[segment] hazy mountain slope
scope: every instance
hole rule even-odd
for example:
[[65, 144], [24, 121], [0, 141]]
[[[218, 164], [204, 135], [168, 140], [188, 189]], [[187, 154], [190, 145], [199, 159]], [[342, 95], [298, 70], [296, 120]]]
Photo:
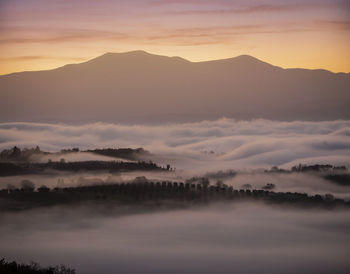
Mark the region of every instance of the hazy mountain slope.
[[305, 119], [309, 120], [350, 119], [349, 101], [350, 97], [350, 74], [336, 74], [322, 70], [284, 69], [270, 65], [250, 56], [241, 56], [234, 58], [213, 61], [193, 63], [178, 57], [157, 56], [140, 51], [124, 53], [108, 53], [84, 63], [65, 66], [57, 69], [46, 71], [16, 73], [0, 77], [0, 121], [50, 121], [73, 122], [105, 121], [122, 122], [145, 122], [178, 121], [209, 119], [225, 116], [241, 119], [264, 118], [283, 120]]

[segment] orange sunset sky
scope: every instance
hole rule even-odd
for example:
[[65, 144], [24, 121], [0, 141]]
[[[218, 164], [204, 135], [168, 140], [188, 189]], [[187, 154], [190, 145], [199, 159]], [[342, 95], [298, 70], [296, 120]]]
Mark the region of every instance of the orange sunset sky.
[[322, 68], [337, 72], [350, 72], [350, 0], [297, 0], [293, 1], [281, 0], [238, 1], [220, 0], [216, 1], [204, 0], [133, 0], [126, 1], [97, 0], [0, 0], [0, 75], [18, 71], [51, 69], [69, 63], [79, 63], [108, 52], [120, 52], [136, 50], [144, 50], [152, 53], [170, 56], [180, 56], [193, 61], [198, 61], [228, 58], [243, 54], [249, 54], [272, 64], [283, 67]]

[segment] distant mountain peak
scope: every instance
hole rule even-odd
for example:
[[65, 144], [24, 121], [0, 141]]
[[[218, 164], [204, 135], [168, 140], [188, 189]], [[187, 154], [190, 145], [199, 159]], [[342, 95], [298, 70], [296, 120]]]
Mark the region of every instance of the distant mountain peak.
[[114, 52], [108, 52], [104, 54], [101, 56], [99, 57], [106, 56], [123, 56], [121, 55], [127, 56], [125, 55], [132, 56], [149, 56], [154, 54], [152, 54], [142, 50], [134, 50], [136, 51], [118, 52], [120, 53]]
[[191, 62], [179, 57], [170, 57], [152, 54], [144, 51], [133, 51], [121, 53], [107, 53], [84, 63], [65, 66], [54, 70], [13, 74], [0, 77], [0, 120], [5, 121], [36, 119], [40, 121], [107, 121], [132, 123], [137, 122], [172, 122], [209, 119], [216, 119], [223, 116], [239, 119], [252, 119], [259, 118], [285, 120], [306, 119], [310, 120], [349, 119], [350, 111], [348, 106], [350, 85], [350, 75], [327, 73], [319, 70], [283, 69], [269, 64], [249, 55], [244, 55], [220, 60], [200, 62]]
[[259, 62], [263, 62], [263, 61], [257, 58], [250, 55], [244, 54], [242, 55], [240, 55], [232, 58], [230, 59], [239, 60], [250, 61]]
[[271, 64], [266, 62], [259, 59], [255, 57], [250, 55], [244, 54], [245, 55], [241, 55], [234, 57], [226, 59], [222, 59], [224, 60], [228, 60], [233, 61], [238, 63], [253, 64], [262, 64], [270, 66], [274, 66]]
[[239, 55], [239, 56], [223, 59], [214, 60], [210, 61], [198, 62], [199, 63], [203, 63], [222, 66], [232, 69], [245, 70], [262, 70], [260, 71], [269, 70], [267, 71], [278, 69], [282, 69], [282, 68], [272, 65], [257, 58], [249, 55]]
[[116, 60], [121, 59], [131, 59], [142, 62], [146, 60], [154, 59], [171, 60], [175, 60], [183, 62], [191, 62], [181, 57], [175, 56], [173, 56], [173, 57], [155, 54], [150, 53], [142, 50], [134, 50], [136, 51], [120, 52], [121, 53], [108, 52], [102, 55], [92, 59], [86, 62], [87, 63], [97, 63], [101, 62], [101, 63], [118, 61]]
[[130, 59], [130, 61], [135, 61], [144, 62], [147, 60], [151, 61], [152, 60], [156, 61], [156, 59], [162, 60], [182, 62], [191, 63], [213, 63], [230, 65], [239, 66], [243, 69], [244, 68], [258, 68], [256, 69], [263, 67], [278, 68], [255, 57], [246, 54], [224, 59], [212, 60], [208, 61], [192, 62], [188, 60], [178, 56], [167, 56], [150, 53], [142, 50], [136, 50], [134, 51], [122, 52], [118, 53], [108, 52], [100, 56], [90, 60], [86, 63], [98, 63], [96, 62], [106, 63], [118, 61], [120, 59]]

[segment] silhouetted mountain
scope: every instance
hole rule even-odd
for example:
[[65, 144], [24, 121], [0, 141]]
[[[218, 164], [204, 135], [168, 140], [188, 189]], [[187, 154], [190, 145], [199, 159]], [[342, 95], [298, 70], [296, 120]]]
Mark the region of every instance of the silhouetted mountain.
[[261, 118], [284, 120], [292, 120], [296, 119], [313, 120], [350, 119], [349, 101], [350, 95], [350, 75], [343, 73], [333, 73], [324, 70], [284, 69], [269, 64], [247, 55], [221, 60], [201, 62], [191, 62], [178, 57], [168, 57], [155, 55], [140, 51], [122, 53], [108, 53], [84, 63], [67, 65], [53, 70], [16, 73], [0, 76], [0, 121], [53, 121], [76, 122], [106, 121], [119, 122], [144, 122], [183, 121], [219, 118], [223, 116], [240, 119]]

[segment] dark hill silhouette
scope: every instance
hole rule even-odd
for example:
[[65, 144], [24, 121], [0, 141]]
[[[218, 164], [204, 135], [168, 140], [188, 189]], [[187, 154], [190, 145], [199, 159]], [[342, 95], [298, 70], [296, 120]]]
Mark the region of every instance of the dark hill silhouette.
[[53, 70], [16, 73], [0, 76], [0, 122], [9, 121], [43, 121], [84, 122], [100, 121], [123, 122], [145, 122], [188, 121], [219, 118], [223, 116], [240, 119], [263, 118], [279, 120], [317, 120], [350, 119], [349, 101], [350, 95], [350, 74], [329, 72], [324, 70], [284, 69], [269, 64], [247, 55], [227, 59], [202, 62], [191, 62], [179, 57], [169, 57], [150, 54], [142, 51], [123, 53], [108, 53], [84, 63], [67, 65]]

